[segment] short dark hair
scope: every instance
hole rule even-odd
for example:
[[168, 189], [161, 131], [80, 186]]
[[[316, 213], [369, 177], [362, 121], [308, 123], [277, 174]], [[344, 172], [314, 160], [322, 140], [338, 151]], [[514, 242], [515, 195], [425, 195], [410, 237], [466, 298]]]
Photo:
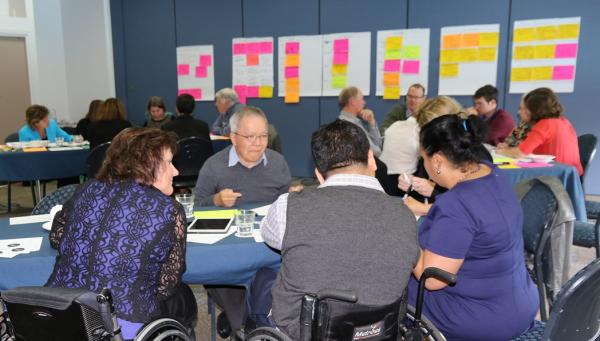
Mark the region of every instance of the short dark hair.
[[49, 110], [44, 106], [35, 104], [28, 107], [26, 111], [26, 121], [30, 128], [35, 129], [35, 125], [46, 118], [49, 114]]
[[194, 97], [188, 94], [182, 94], [177, 97], [176, 102], [176, 107], [179, 113], [183, 114], [190, 115], [192, 114], [195, 107], [195, 101]]
[[498, 92], [497, 88], [493, 86], [488, 84], [478, 89], [473, 96], [474, 101], [475, 100], [482, 97], [489, 103], [492, 99], [498, 102], [497, 97], [498, 99]]
[[130, 180], [149, 185], [153, 184], [156, 178], [157, 173], [163, 160], [163, 151], [166, 149], [175, 154], [177, 149], [177, 135], [173, 132], [161, 130], [157, 128], [146, 128], [134, 127], [123, 130], [115, 136], [106, 152], [106, 156], [101, 168], [96, 177], [98, 180], [111, 183]]
[[420, 89], [422, 92], [424, 97], [425, 95], [426, 97], [426, 90], [424, 86], [422, 84], [418, 83], [413, 83], [415, 84], [410, 85], [407, 92], [412, 88], [416, 89]]
[[431, 156], [436, 153], [439, 152], [455, 165], [459, 167], [472, 162], [477, 163], [483, 161], [483, 155], [481, 152], [482, 144], [487, 134], [487, 125], [475, 115], [470, 115], [464, 119], [457, 115], [444, 115], [434, 119], [422, 127], [420, 133], [420, 144], [426, 155]]
[[544, 118], [555, 118], [560, 117], [564, 110], [564, 109], [555, 93], [550, 88], [537, 88], [528, 93], [523, 99], [525, 105], [531, 114], [531, 121], [535, 123]]
[[338, 97], [338, 102], [340, 109], [342, 109], [347, 105], [349, 104], [351, 98], [357, 97], [361, 90], [354, 86], [350, 86], [345, 88], [343, 88]]
[[323, 176], [327, 177], [329, 172], [333, 170], [357, 164], [366, 165], [368, 164], [369, 141], [365, 133], [357, 126], [349, 122], [339, 119], [321, 128], [312, 134], [311, 143], [312, 156], [316, 167]]

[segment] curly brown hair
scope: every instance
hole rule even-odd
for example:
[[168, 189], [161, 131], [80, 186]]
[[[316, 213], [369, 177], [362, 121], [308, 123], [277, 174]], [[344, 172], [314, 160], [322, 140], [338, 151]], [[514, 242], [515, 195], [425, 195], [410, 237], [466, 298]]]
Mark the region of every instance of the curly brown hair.
[[531, 122], [534, 123], [546, 118], [557, 118], [561, 116], [564, 110], [564, 109], [555, 93], [550, 88], [537, 88], [528, 93], [523, 100], [526, 107], [531, 112]]
[[177, 135], [172, 132], [163, 131], [157, 128], [146, 128], [134, 127], [125, 129], [116, 135], [106, 153], [105, 159], [99, 172], [96, 177], [98, 180], [111, 183], [130, 180], [149, 185], [153, 184], [163, 161], [163, 152], [168, 149], [175, 155], [177, 148]]
[[49, 110], [44, 106], [35, 104], [28, 107], [26, 111], [26, 121], [31, 129], [35, 129], [36, 124], [46, 118], [49, 114]]

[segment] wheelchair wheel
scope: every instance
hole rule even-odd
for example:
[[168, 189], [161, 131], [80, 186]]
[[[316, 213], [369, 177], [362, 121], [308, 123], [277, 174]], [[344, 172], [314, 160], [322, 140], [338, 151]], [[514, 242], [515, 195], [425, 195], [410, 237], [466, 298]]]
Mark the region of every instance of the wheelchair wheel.
[[[419, 340], [436, 341], [446, 341], [446, 339], [443, 335], [428, 318], [422, 315], [421, 317], [422, 325], [420, 329], [420, 333], [423, 337]], [[405, 323], [408, 330], [414, 328], [413, 323], [414, 322], [415, 308], [408, 304]], [[410, 340], [410, 338], [402, 338], [402, 340]]]
[[247, 335], [246, 341], [292, 341], [287, 335], [280, 331], [274, 328], [266, 327], [261, 327], [254, 330]]
[[135, 341], [191, 341], [191, 338], [188, 334], [185, 327], [179, 322], [173, 319], [165, 318], [161, 318], [147, 324], [138, 334], [135, 339]]

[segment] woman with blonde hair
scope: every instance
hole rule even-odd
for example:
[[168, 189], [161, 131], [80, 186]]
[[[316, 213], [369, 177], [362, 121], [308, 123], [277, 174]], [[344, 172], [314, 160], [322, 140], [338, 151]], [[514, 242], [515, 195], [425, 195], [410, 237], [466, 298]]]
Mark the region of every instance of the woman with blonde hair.
[[90, 142], [90, 148], [93, 148], [98, 145], [112, 140], [118, 133], [127, 128], [132, 126], [130, 122], [126, 120], [126, 113], [124, 105], [117, 98], [108, 98], [103, 104], [96, 114], [91, 116], [91, 121], [87, 128], [87, 137]]

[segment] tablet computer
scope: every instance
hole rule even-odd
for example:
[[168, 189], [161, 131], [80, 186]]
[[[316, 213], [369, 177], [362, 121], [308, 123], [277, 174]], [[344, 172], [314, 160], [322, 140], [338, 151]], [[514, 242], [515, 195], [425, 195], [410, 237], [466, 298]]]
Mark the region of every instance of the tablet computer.
[[232, 224], [233, 220], [229, 218], [223, 219], [211, 219], [205, 218], [199, 219], [195, 218], [193, 222], [189, 224], [187, 229], [188, 233], [227, 233]]

